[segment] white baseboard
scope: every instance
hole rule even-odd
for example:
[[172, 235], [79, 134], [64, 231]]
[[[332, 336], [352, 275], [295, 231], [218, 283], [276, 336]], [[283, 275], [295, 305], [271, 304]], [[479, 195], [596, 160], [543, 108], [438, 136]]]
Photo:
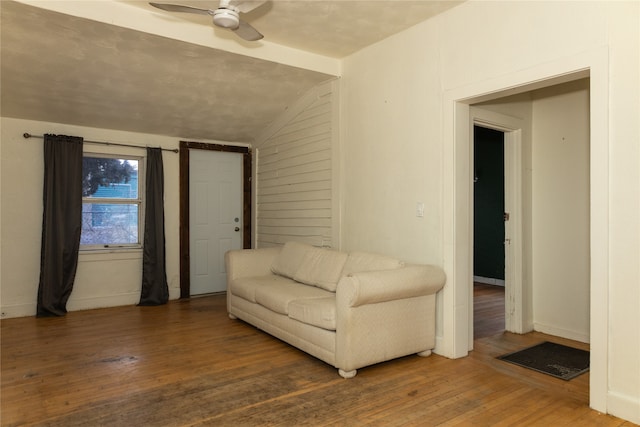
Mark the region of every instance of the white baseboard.
[[456, 357], [453, 353], [453, 349], [449, 347], [445, 347], [444, 340], [442, 336], [435, 336], [435, 346], [432, 352], [438, 355], [445, 357], [449, 359], [454, 359], [467, 356], [467, 354], [460, 356]]
[[[67, 304], [67, 308], [68, 312], [92, 309], [101, 308], [136, 305], [139, 301], [140, 297], [140, 291], [134, 292], [94, 297], [76, 298], [71, 297]], [[37, 305], [35, 301], [32, 303], [28, 303], [8, 305], [2, 305], [0, 308], [0, 319], [35, 316], [37, 311]], [[180, 295], [180, 288], [169, 288], [169, 300], [179, 299]]]
[[590, 343], [590, 338], [588, 332], [587, 333], [569, 330], [558, 327], [551, 325], [542, 324], [534, 321], [533, 330], [544, 333], [550, 335], [568, 339], [584, 343]]
[[119, 306], [134, 305], [138, 303], [140, 298], [140, 291], [135, 292], [130, 292], [118, 294], [105, 295], [101, 296], [79, 297], [74, 298], [73, 293], [67, 303], [67, 311], [76, 311], [100, 308], [115, 307]]
[[[66, 307], [69, 312], [76, 311], [99, 308], [111, 307], [129, 305], [135, 305], [139, 300], [139, 293], [134, 294], [124, 294], [122, 295], [69, 300]], [[36, 316], [37, 310], [37, 305], [35, 302], [27, 304], [3, 305], [1, 308], [0, 318], [10, 318]]]
[[435, 347], [433, 350], [434, 353], [444, 357], [448, 357], [448, 355], [443, 346], [443, 340], [442, 336], [440, 336], [436, 335], [435, 340]]
[[505, 280], [500, 279], [490, 278], [479, 276], [473, 276], [473, 278], [474, 282], [504, 287], [505, 285]]
[[640, 425], [640, 398], [620, 394], [610, 390], [607, 395], [607, 412], [612, 415], [634, 423]]
[[[73, 299], [73, 295], [68, 301], [67, 306], [68, 311], [75, 311], [91, 309], [136, 305], [140, 302], [140, 291], [138, 290], [134, 292], [95, 297], [90, 297]], [[169, 300], [178, 299], [180, 296], [180, 289], [173, 288], [169, 287]]]
[[10, 318], [35, 316], [37, 309], [37, 305], [34, 301], [34, 303], [24, 304], [2, 305], [0, 309], [0, 319]]

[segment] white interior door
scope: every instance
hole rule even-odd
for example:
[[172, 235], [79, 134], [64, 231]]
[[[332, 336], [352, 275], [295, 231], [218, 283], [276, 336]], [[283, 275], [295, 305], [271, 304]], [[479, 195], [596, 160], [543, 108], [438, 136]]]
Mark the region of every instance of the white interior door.
[[229, 250], [242, 248], [243, 236], [243, 188], [242, 177], [243, 157], [241, 153], [200, 150], [191, 150], [189, 158], [189, 195], [190, 275], [190, 295], [198, 295], [226, 291], [226, 276], [224, 255]]

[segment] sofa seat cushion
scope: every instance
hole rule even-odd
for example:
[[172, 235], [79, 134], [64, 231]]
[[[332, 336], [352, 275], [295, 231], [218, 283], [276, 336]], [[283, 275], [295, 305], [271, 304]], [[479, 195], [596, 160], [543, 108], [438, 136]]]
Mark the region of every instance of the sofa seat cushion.
[[[278, 275], [270, 274], [265, 276], [245, 277], [235, 279], [232, 286], [232, 292], [234, 295], [256, 304], [256, 290], [272, 284], [287, 283], [295, 284], [294, 280]], [[296, 284], [296, 286], [302, 286], [304, 285]]]
[[290, 302], [288, 308], [288, 314], [289, 318], [294, 319], [307, 324], [329, 330], [336, 331], [336, 299], [334, 295], [330, 297], [298, 299]]
[[268, 283], [264, 283], [255, 289], [255, 302], [267, 308], [281, 314], [288, 315], [288, 307], [290, 302], [298, 299], [315, 298], [321, 298], [334, 296], [334, 294], [316, 287], [306, 285], [291, 281], [273, 281]]

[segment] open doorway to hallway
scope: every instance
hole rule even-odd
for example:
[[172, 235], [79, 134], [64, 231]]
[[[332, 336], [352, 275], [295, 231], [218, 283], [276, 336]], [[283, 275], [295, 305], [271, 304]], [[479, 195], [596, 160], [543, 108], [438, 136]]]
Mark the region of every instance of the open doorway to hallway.
[[[513, 295], [514, 304], [523, 308], [519, 324], [531, 328], [534, 322], [533, 306], [567, 320], [567, 315], [579, 314], [581, 331], [573, 325], [561, 329], [579, 333], [571, 335], [589, 340], [591, 353], [590, 380], [590, 404], [593, 408], [606, 411], [609, 369], [606, 364], [609, 335], [609, 307], [601, 302], [607, 300], [609, 281], [609, 196], [609, 169], [610, 137], [608, 124], [609, 68], [608, 50], [604, 48], [589, 51], [568, 60], [556, 61], [492, 79], [449, 90], [444, 93], [444, 146], [443, 152], [444, 220], [443, 229], [444, 265], [450, 286], [445, 288], [442, 299], [442, 338], [435, 349], [441, 354], [454, 358], [466, 356], [473, 348], [473, 338], [469, 331], [473, 329], [472, 280], [472, 189], [472, 171], [469, 126], [474, 106], [499, 102], [500, 98], [531, 92], [588, 78], [586, 89], [578, 92], [584, 98], [579, 107], [558, 108], [546, 117], [562, 124], [584, 123], [587, 137], [570, 134], [562, 135], [564, 126], [545, 128], [558, 133], [545, 136], [535, 131], [540, 140], [556, 144], [557, 149], [570, 147], [556, 142], [589, 141], [588, 162], [576, 162], [576, 156], [555, 157], [532, 151], [533, 140], [523, 142], [522, 211], [532, 217], [523, 219], [522, 231], [525, 241], [531, 242], [540, 230], [554, 239], [560, 221], [553, 224], [553, 230], [545, 229], [543, 224], [533, 224], [533, 205], [551, 210], [550, 219], [570, 220], [572, 225], [579, 224], [570, 212], [566, 212], [554, 203], [558, 192], [555, 187], [550, 198], [548, 191], [533, 197], [534, 171], [540, 167], [535, 160], [544, 159], [563, 162], [563, 167], [551, 169], [556, 171], [575, 170], [578, 164], [585, 165], [590, 189], [586, 210], [582, 202], [569, 205], [579, 207], [588, 218], [588, 230], [578, 235], [587, 237], [586, 242], [568, 241], [580, 250], [568, 254], [582, 256], [586, 248], [587, 280], [569, 281], [549, 269], [556, 284], [559, 278], [562, 291], [569, 290], [572, 298], [567, 304], [566, 295], [554, 291], [559, 289], [534, 273], [532, 268], [524, 268], [521, 276], [524, 280], [521, 292]], [[522, 258], [530, 267], [540, 254], [547, 259], [558, 259], [544, 252], [545, 245], [524, 244]], [[539, 103], [538, 97], [520, 105], [525, 108], [531, 106], [529, 129], [542, 123], [537, 113], [552, 110]], [[545, 299], [541, 292], [532, 293], [539, 283], [553, 292], [552, 299]], [[576, 272], [571, 261], [561, 258], [564, 274]], [[513, 117], [514, 106], [501, 103], [490, 107], [503, 108]], [[547, 96], [541, 98], [559, 102], [565, 97]], [[557, 253], [567, 250], [556, 242], [553, 247]], [[583, 289], [577, 292], [567, 285], [579, 284]], [[566, 181], [561, 178], [547, 181], [552, 184]], [[576, 121], [573, 113], [580, 113], [582, 119]], [[512, 298], [506, 297], [506, 304], [510, 304]], [[537, 305], [534, 300], [546, 302]], [[563, 238], [571, 234], [563, 232]]]
[[[505, 330], [522, 334], [533, 330], [586, 343], [590, 342], [590, 190], [589, 79], [578, 80], [473, 105], [470, 118], [474, 124], [496, 131], [497, 140], [494, 151], [486, 155], [495, 161], [491, 167], [473, 164], [471, 190], [483, 203], [505, 193], [504, 210], [506, 222], [494, 221], [493, 229], [498, 230], [496, 240], [504, 228], [503, 247], [484, 248], [490, 226], [478, 225], [477, 197], [473, 201], [473, 274], [474, 282], [482, 282], [484, 277], [497, 278], [504, 267], [493, 261], [488, 269], [478, 270], [478, 260], [489, 254], [502, 260], [501, 249], [505, 249]], [[501, 163], [505, 165], [504, 182], [488, 191], [481, 185], [488, 170], [499, 171]], [[507, 125], [508, 116], [482, 119], [482, 114], [489, 114], [486, 109], [522, 117], [522, 125]], [[520, 154], [512, 156], [508, 153], [514, 147], [511, 129], [522, 129]], [[473, 143], [469, 151], [475, 163], [487, 146]], [[493, 218], [499, 218], [500, 204], [498, 200]], [[513, 166], [517, 157], [521, 160], [520, 166]], [[478, 132], [478, 126], [474, 126], [474, 137]], [[510, 201], [513, 196], [520, 200]]]
[[505, 207], [505, 181], [504, 132], [475, 124], [473, 128], [474, 172], [473, 178], [474, 206], [474, 252], [473, 267], [474, 289], [473, 295], [474, 307], [474, 339], [490, 336], [501, 333], [505, 330], [505, 247], [506, 243], [504, 222], [509, 219]]

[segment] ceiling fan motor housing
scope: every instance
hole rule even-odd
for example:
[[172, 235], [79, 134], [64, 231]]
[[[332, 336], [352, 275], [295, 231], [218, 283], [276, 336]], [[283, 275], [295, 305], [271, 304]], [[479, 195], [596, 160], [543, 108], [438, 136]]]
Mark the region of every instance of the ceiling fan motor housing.
[[237, 12], [231, 9], [219, 8], [214, 11], [213, 16], [213, 21], [215, 25], [225, 28], [234, 29], [239, 26], [239, 16]]

